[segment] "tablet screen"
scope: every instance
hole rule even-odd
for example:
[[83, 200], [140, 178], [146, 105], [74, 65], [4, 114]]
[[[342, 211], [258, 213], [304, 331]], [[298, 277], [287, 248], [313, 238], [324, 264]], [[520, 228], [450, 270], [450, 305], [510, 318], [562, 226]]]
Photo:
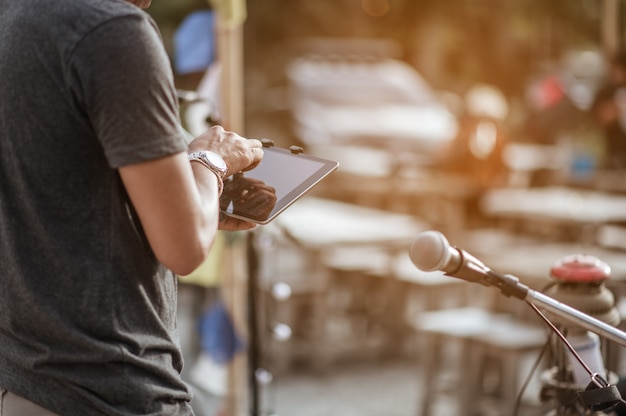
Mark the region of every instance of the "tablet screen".
[[260, 164], [253, 170], [234, 175], [225, 180], [223, 193], [220, 199], [220, 208], [224, 214], [262, 224], [268, 223], [331, 172], [337, 168], [338, 162], [299, 153], [293, 153], [287, 149], [270, 147], [264, 149], [264, 156]]

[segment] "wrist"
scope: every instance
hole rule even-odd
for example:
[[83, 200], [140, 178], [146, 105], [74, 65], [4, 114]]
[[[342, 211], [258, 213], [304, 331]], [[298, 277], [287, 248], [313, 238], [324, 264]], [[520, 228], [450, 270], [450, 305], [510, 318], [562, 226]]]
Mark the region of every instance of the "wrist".
[[227, 167], [225, 161], [216, 153], [209, 151], [199, 151], [197, 152], [193, 152], [188, 155], [189, 162], [197, 162], [201, 164], [211, 171], [216, 177], [218, 181], [218, 194], [220, 197], [223, 191], [224, 181], [227, 171]]

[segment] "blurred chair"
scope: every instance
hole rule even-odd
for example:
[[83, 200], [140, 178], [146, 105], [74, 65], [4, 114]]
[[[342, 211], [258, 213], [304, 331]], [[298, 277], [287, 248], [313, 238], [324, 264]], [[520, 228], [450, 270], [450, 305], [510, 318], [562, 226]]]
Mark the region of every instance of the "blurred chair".
[[[502, 295], [494, 288], [471, 283], [449, 276], [442, 276], [458, 283], [465, 291], [465, 297], [462, 301], [437, 310], [415, 312], [407, 318], [415, 330], [423, 359], [418, 359], [421, 364], [421, 384], [424, 388], [419, 408], [419, 416], [428, 416], [433, 414], [442, 392], [454, 397], [458, 407], [458, 416], [469, 416], [477, 413], [486, 399], [498, 398], [494, 407], [499, 408], [501, 414], [511, 414], [520, 385], [520, 380], [529, 358], [534, 358], [547, 341], [545, 330], [525, 303]], [[466, 232], [463, 238], [457, 239], [461, 246], [480, 259], [485, 252], [489, 252], [491, 257], [512, 250], [518, 245], [533, 244], [528, 239], [500, 230], [475, 230]]]
[[[368, 345], [362, 343], [364, 338], [363, 325], [371, 315], [364, 314], [359, 302], [364, 301], [357, 290], [369, 283], [375, 288], [367, 294], [368, 313], [377, 309], [381, 299], [389, 299], [394, 311], [393, 295], [386, 296], [386, 288], [396, 290], [392, 280], [374, 279], [368, 272], [386, 266], [388, 253], [405, 248], [418, 232], [423, 231], [425, 224], [413, 217], [314, 197], [305, 197], [281, 214], [274, 222], [256, 230], [261, 261], [260, 285], [262, 291], [269, 294], [276, 283], [285, 283], [292, 288], [291, 298], [278, 302], [270, 296], [264, 296], [268, 303], [262, 310], [266, 323], [279, 322], [289, 325], [293, 330], [293, 336], [289, 343], [279, 345], [270, 340], [272, 347], [281, 348], [280, 360], [284, 362], [293, 359], [304, 358], [317, 369], [323, 371], [335, 358], [355, 355], [364, 349], [376, 350], [380, 345], [381, 331], [367, 339]], [[350, 314], [355, 306], [361, 308], [360, 313]], [[388, 312], [383, 304], [383, 317]]]
[[498, 379], [501, 414], [511, 414], [520, 385], [524, 360], [529, 352], [536, 356], [547, 341], [545, 330], [541, 327], [519, 319], [507, 313], [500, 313], [488, 308], [468, 306], [463, 308], [446, 309], [421, 313], [411, 322], [423, 344], [422, 383], [423, 389], [419, 415], [424, 416], [430, 415], [440, 393], [441, 374], [451, 369], [445, 367], [444, 362], [456, 366], [453, 377], [457, 380], [447, 388], [453, 390], [452, 396], [456, 397], [459, 416], [471, 416], [477, 413], [481, 400], [490, 394], [484, 389], [488, 377], [493, 376], [493, 372], [488, 372], [486, 364], [490, 362], [495, 363], [499, 371]]
[[449, 306], [463, 304], [466, 300], [467, 285], [456, 279], [445, 276], [440, 272], [422, 272], [411, 263], [405, 247], [375, 247], [343, 246], [332, 248], [322, 258], [322, 262], [331, 273], [331, 278], [328, 303], [330, 316], [328, 320], [337, 319], [346, 323], [346, 329], [343, 334], [346, 338], [351, 335], [355, 339], [345, 340], [346, 344], [362, 345], [361, 350], [370, 349], [373, 357], [380, 356], [396, 356], [405, 354], [410, 346], [412, 329], [408, 323], [407, 315], [417, 314], [425, 310], [436, 310]]
[[[254, 230], [254, 240], [259, 259], [259, 274], [256, 291], [258, 297], [257, 310], [260, 342], [262, 346], [260, 360], [262, 365], [276, 374], [283, 372], [299, 361], [306, 358], [312, 367], [323, 371], [325, 363], [318, 350], [319, 341], [323, 336], [323, 326], [327, 315], [325, 307], [328, 281], [328, 274], [321, 264], [309, 255], [303, 248], [296, 244], [276, 224], [269, 224]], [[289, 337], [283, 336], [286, 328], [289, 328]], [[276, 327], [283, 333], [275, 333]]]

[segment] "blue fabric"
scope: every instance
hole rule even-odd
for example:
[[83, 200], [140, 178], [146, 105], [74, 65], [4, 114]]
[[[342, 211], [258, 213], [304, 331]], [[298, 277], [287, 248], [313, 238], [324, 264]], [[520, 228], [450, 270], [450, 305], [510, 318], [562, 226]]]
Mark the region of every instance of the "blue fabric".
[[225, 364], [232, 360], [233, 356], [244, 347], [244, 343], [237, 334], [231, 319], [223, 303], [219, 302], [211, 308], [201, 317], [200, 324], [200, 334], [202, 350], [208, 354], [218, 364]]
[[174, 34], [174, 68], [177, 73], [182, 75], [195, 72], [200, 72], [206, 70], [215, 59], [215, 42], [214, 27], [215, 23], [214, 12], [210, 10], [203, 10], [192, 13], [184, 19]]

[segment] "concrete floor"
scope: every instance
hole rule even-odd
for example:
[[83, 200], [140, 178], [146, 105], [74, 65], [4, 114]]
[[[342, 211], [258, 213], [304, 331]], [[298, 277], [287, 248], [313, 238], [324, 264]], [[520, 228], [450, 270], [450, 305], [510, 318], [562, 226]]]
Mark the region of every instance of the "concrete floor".
[[[350, 363], [335, 367], [331, 372], [321, 375], [308, 371], [293, 371], [276, 377], [271, 384], [263, 388], [261, 403], [262, 416], [418, 416], [421, 403], [423, 399], [420, 384], [420, 366], [411, 359], [390, 359], [376, 362]], [[463, 410], [457, 408], [454, 389], [435, 398], [431, 412], [431, 416], [468, 416]], [[526, 404], [519, 409], [518, 416], [540, 416], [546, 413], [547, 409], [538, 403]], [[481, 416], [512, 416], [512, 414], [502, 414], [496, 410], [496, 402], [487, 400], [481, 400]]]
[[327, 374], [321, 375], [305, 371], [296, 371], [280, 376], [268, 387], [265, 395], [268, 410], [273, 410], [276, 415], [325, 416], [360, 416], [371, 415], [402, 416], [415, 415], [419, 397], [417, 369], [414, 364], [405, 360], [391, 360], [386, 362], [370, 363], [353, 363], [337, 367]]

